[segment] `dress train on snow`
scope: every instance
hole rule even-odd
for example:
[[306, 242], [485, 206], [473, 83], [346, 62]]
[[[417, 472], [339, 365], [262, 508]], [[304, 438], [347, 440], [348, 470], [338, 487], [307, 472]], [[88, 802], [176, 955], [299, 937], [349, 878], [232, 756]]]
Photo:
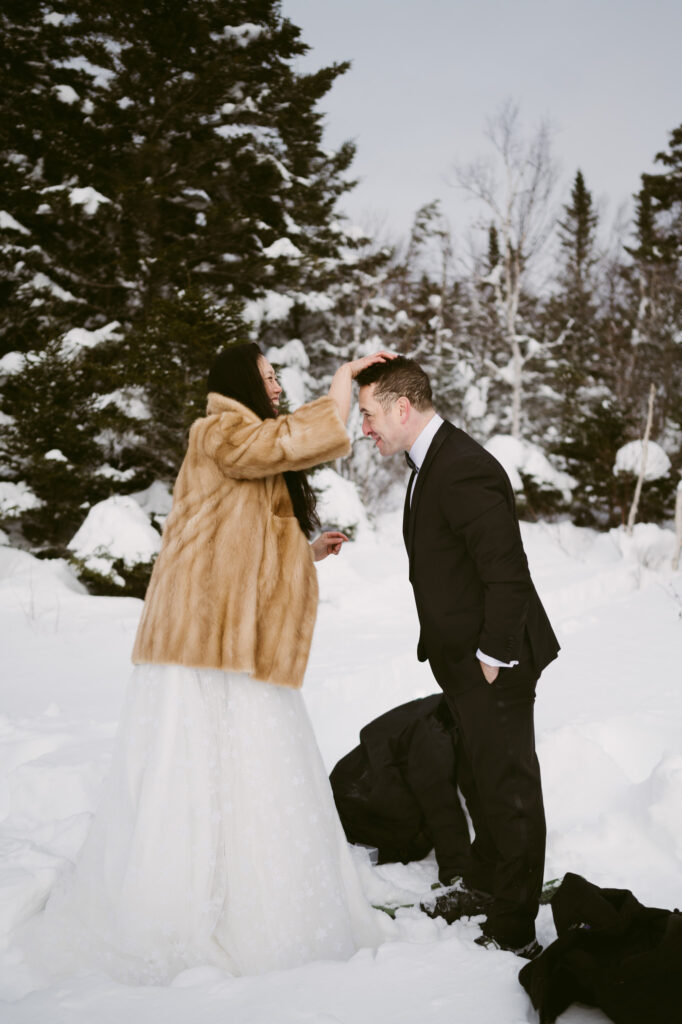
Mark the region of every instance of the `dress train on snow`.
[[379, 945], [381, 934], [376, 912], [367, 903], [336, 812], [327, 776], [300, 691], [224, 671], [148, 664], [135, 666], [128, 688], [109, 778], [76, 869], [57, 885], [35, 930], [41, 959], [52, 972], [86, 967], [100, 970], [124, 982], [165, 983], [187, 967], [210, 963], [234, 974], [256, 974], [322, 959], [348, 959], [359, 947]]

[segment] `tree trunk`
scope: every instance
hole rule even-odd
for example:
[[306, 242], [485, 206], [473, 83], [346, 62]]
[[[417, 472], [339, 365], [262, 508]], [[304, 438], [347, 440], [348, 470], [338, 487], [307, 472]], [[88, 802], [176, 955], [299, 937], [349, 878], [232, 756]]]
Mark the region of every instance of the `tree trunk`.
[[627, 523], [626, 532], [628, 535], [632, 535], [640, 498], [646, 467], [648, 445], [653, 419], [653, 413], [655, 394], [655, 387], [653, 382], [650, 387], [647, 418], [644, 436], [642, 444], [640, 467], [632, 503]]
[[682, 549], [682, 479], [677, 486], [676, 499], [675, 518], [676, 536], [676, 540], [672, 563], [672, 567], [673, 571], [678, 571], [680, 564], [680, 557]]

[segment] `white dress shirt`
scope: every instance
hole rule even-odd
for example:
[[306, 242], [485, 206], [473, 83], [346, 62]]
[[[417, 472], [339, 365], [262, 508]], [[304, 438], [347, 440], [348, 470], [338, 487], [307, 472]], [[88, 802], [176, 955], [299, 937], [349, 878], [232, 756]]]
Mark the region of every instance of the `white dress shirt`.
[[[436, 412], [432, 417], [415, 440], [409, 451], [409, 456], [416, 468], [412, 480], [409, 499], [411, 506], [414, 489], [419, 471], [422, 466], [434, 437], [444, 420]], [[518, 660], [506, 663], [485, 654], [479, 648], [475, 654], [479, 660], [492, 667], [512, 667], [518, 664]]]
[[418, 473], [423, 463], [429, 448], [434, 437], [439, 428], [444, 421], [436, 412], [428, 422], [416, 439], [409, 451], [409, 456], [416, 467], [416, 471], [413, 478], [410, 494], [410, 506], [412, 501], [412, 497], [417, 478]]

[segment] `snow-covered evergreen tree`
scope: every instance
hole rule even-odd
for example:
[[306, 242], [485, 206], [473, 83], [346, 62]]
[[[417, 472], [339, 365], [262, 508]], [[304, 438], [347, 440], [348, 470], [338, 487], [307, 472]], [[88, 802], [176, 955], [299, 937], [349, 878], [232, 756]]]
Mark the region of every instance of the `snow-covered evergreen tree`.
[[[347, 243], [334, 206], [352, 184], [345, 175], [354, 154], [350, 143], [331, 153], [322, 147], [322, 116], [316, 105], [347, 66], [340, 63], [307, 75], [294, 70], [294, 60], [306, 50], [298, 28], [282, 17], [280, 0], [165, 0], [141, 5], [93, 0], [7, 3], [0, 12], [4, 61], [0, 73], [0, 180], [3, 186], [0, 243], [3, 277], [0, 353], [27, 353], [22, 372], [5, 375], [1, 410], [11, 428], [5, 440], [7, 478], [20, 481], [29, 468], [36, 493], [49, 485], [40, 480], [47, 437], [68, 434], [74, 417], [62, 403], [29, 402], [31, 375], [52, 372], [56, 389], [78, 366], [80, 433], [94, 445], [85, 458], [79, 445], [64, 442], [63, 454], [74, 478], [94, 479], [103, 468], [111, 490], [125, 492], [148, 484], [153, 471], [167, 476], [176, 467], [181, 432], [198, 409], [196, 395], [214, 351], [245, 332], [239, 313], [244, 302], [287, 302], [292, 294], [313, 305], [343, 263]], [[48, 532], [56, 546], [97, 495], [85, 485], [55, 510]], [[75, 363], [66, 353], [64, 340], [76, 328], [96, 343], [81, 346]], [[149, 427], [148, 416], [165, 416], [158, 435]], [[34, 523], [31, 543], [48, 540]], [[119, 330], [102, 333], [114, 321]]]
[[578, 169], [571, 192], [570, 203], [565, 205], [563, 219], [558, 223], [559, 246], [558, 291], [548, 304], [548, 327], [552, 337], [550, 344], [555, 365], [555, 386], [561, 397], [560, 420], [563, 432], [570, 431], [570, 423], [576, 412], [575, 408], [579, 390], [594, 384], [599, 364], [599, 352], [595, 266], [597, 259], [595, 234], [598, 220], [591, 194], [586, 185], [582, 172]]

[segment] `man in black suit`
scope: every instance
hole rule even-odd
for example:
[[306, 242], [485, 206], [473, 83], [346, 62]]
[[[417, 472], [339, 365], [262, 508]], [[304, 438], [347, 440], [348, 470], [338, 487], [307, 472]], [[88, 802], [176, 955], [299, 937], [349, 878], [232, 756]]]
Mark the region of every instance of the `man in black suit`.
[[531, 579], [519, 529], [512, 488], [503, 467], [471, 437], [434, 413], [429, 378], [414, 361], [401, 357], [365, 369], [357, 378], [364, 434], [374, 440], [382, 457], [405, 451], [413, 468], [406, 497], [403, 528], [420, 627], [417, 658], [428, 661], [457, 724], [460, 746], [459, 782], [475, 828], [471, 865], [463, 877], [466, 887], [492, 894], [481, 942], [529, 956], [536, 953], [535, 924], [543, 876], [546, 831], [539, 767], [535, 751], [533, 715], [536, 682], [544, 667], [558, 655], [558, 643]]

